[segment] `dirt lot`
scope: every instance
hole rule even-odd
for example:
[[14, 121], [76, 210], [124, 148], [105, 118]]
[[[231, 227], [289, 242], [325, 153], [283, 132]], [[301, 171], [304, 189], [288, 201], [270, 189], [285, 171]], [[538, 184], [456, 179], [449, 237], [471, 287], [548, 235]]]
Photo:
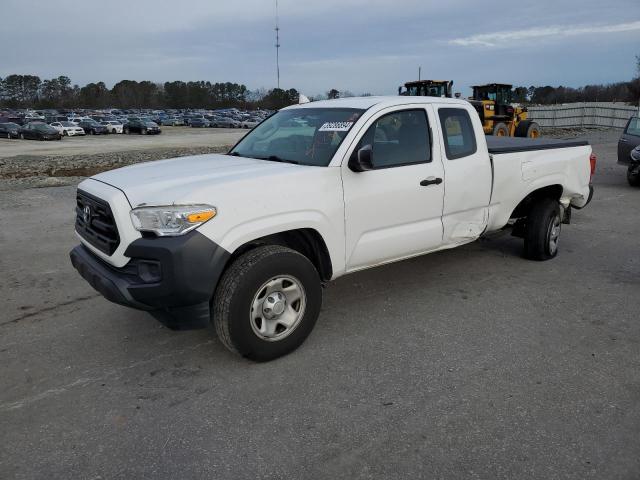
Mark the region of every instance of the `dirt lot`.
[[212, 330], [172, 333], [146, 314], [111, 304], [95, 293], [70, 266], [67, 253], [77, 242], [73, 232], [74, 186], [0, 190], [0, 301], [3, 306], [0, 322], [0, 478], [23, 479], [173, 478], [524, 479], [636, 479], [640, 470], [640, 279], [638, 203], [640, 191], [627, 186], [624, 169], [614, 164], [617, 132], [592, 134], [599, 159], [594, 201], [563, 228], [559, 257], [541, 264], [520, 258], [521, 241], [504, 234], [462, 247], [344, 277], [326, 288], [323, 311], [313, 334], [297, 352], [271, 363], [256, 364], [234, 357], [216, 339]]
[[238, 129], [174, 127], [161, 127], [163, 132], [159, 135], [104, 135], [77, 137], [66, 137], [61, 141], [49, 141], [45, 142], [29, 140], [16, 140], [0, 139], [0, 159], [17, 156], [47, 156], [90, 155], [114, 152], [144, 151], [190, 147], [192, 148], [234, 144], [248, 130]]
[[190, 155], [225, 152], [248, 131], [243, 129], [200, 129], [184, 127], [163, 127], [163, 134], [150, 136], [136, 135], [104, 135], [66, 138], [61, 141], [41, 142], [37, 141], [0, 139], [0, 189], [71, 185], [76, 185], [81, 178], [100, 172], [136, 163]]

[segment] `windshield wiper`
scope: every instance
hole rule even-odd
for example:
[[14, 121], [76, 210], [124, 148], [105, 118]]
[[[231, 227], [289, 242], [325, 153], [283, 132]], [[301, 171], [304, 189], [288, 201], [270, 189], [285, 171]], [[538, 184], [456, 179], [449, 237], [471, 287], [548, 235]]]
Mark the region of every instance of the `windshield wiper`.
[[299, 162], [295, 160], [286, 159], [279, 157], [275, 155], [271, 155], [267, 157], [253, 157], [261, 160], [265, 160], [279, 162], [284, 163], [299, 164]]

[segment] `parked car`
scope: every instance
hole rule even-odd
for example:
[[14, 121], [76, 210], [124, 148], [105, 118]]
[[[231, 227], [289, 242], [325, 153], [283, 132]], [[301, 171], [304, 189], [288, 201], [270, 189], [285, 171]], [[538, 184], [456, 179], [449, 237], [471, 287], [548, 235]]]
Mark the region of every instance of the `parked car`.
[[[470, 243], [483, 235], [510, 227], [514, 235], [523, 239], [524, 257], [541, 262], [557, 256], [562, 223], [569, 224], [572, 208], [584, 209], [594, 195], [591, 182], [596, 160], [587, 141], [486, 137], [477, 111], [466, 101], [431, 97], [400, 98], [363, 97], [318, 102], [284, 108], [247, 134], [227, 155], [208, 154], [136, 165], [98, 174], [78, 185], [75, 230], [82, 243], [69, 253], [74, 268], [107, 300], [150, 312], [174, 328], [208, 327], [212, 321], [222, 343], [232, 351], [254, 360], [265, 361], [287, 354], [302, 344], [312, 330], [321, 310], [323, 283], [360, 270]], [[384, 295], [402, 293], [402, 282], [389, 282]], [[283, 128], [294, 118], [307, 128]]]
[[242, 123], [229, 117], [215, 117], [211, 122], [211, 126], [215, 128], [223, 127], [228, 128], [240, 128]]
[[190, 122], [190, 126], [193, 128], [203, 128], [208, 127], [211, 125], [209, 121], [203, 117], [194, 117], [196, 118], [191, 118]]
[[83, 128], [72, 122], [66, 121], [59, 122], [53, 122], [49, 124], [58, 131], [61, 135], [66, 136], [84, 136], [85, 132]]
[[133, 133], [137, 133], [145, 135], [148, 134], [160, 134], [161, 130], [158, 125], [154, 122], [140, 118], [129, 118], [128, 123], [124, 127], [123, 133], [128, 134]]
[[249, 118], [241, 122], [241, 128], [249, 129], [253, 129], [255, 127], [259, 124], [258, 120], [251, 118]]
[[13, 139], [19, 138], [20, 125], [12, 122], [5, 122], [0, 124], [0, 138], [4, 138]]
[[106, 126], [103, 125], [92, 119], [86, 119], [78, 123], [78, 126], [84, 129], [85, 133], [91, 135], [108, 134], [109, 132]]
[[114, 134], [122, 134], [123, 132], [123, 124], [118, 121], [112, 120], [108, 120], [110, 121], [104, 121], [100, 122], [102, 125], [106, 127], [109, 133]]
[[182, 119], [178, 117], [166, 117], [162, 119], [161, 124], [163, 126], [182, 126], [185, 124], [183, 119]]
[[640, 144], [640, 117], [634, 116], [629, 119], [618, 143], [618, 164], [622, 165], [627, 167], [627, 175], [628, 183], [633, 186], [640, 186], [640, 151], [637, 149]]
[[19, 128], [19, 135], [21, 139], [48, 140], [61, 140], [62, 136], [56, 129], [42, 122], [31, 122]]

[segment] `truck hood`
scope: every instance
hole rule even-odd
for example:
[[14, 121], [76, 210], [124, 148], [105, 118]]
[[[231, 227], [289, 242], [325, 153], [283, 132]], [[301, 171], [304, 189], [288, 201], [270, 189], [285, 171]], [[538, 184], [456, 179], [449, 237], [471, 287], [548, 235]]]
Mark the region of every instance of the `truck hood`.
[[206, 202], [212, 191], [228, 190], [250, 180], [252, 185], [264, 185], [266, 190], [270, 184], [269, 177], [278, 176], [278, 184], [288, 175], [295, 176], [303, 171], [327, 167], [315, 167], [305, 166], [217, 154], [205, 154], [143, 163], [117, 169], [95, 175], [92, 179], [108, 184], [124, 192], [133, 208], [143, 205], [167, 205], [172, 204]]

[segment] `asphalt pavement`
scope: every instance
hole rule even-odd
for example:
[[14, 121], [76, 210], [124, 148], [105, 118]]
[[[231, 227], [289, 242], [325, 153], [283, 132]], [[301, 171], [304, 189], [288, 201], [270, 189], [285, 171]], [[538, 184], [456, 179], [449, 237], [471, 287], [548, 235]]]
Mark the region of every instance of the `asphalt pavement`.
[[593, 147], [599, 157], [595, 198], [586, 209], [574, 212], [572, 224], [563, 226], [559, 257], [549, 262], [532, 262], [521, 258], [521, 240], [502, 234], [461, 247], [347, 276], [327, 286], [320, 321], [305, 344], [289, 356], [259, 365], [230, 354], [217, 339], [213, 329], [173, 333], [144, 313], [111, 304], [98, 295], [71, 267], [67, 252], [78, 243], [73, 232], [74, 187], [0, 190], [0, 479], [290, 479], [639, 479], [640, 471], [640, 190], [627, 186], [624, 169], [615, 165], [615, 145], [609, 136]]

